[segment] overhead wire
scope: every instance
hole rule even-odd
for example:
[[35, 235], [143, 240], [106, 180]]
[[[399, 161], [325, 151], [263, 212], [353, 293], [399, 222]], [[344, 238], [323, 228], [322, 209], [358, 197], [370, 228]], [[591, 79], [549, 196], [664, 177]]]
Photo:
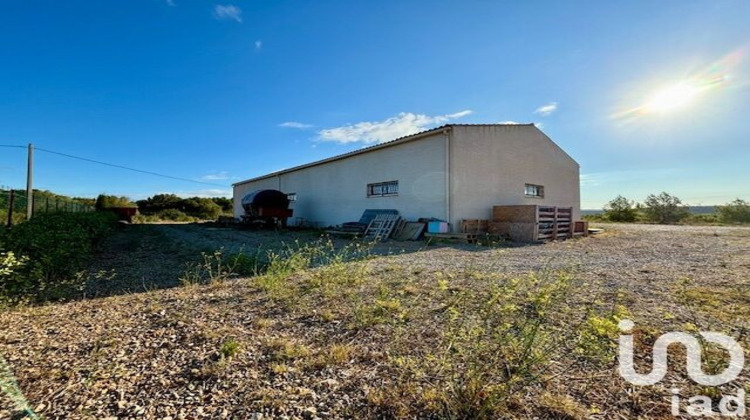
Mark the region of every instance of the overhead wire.
[[97, 160], [69, 154], [38, 147], [33, 148], [40, 151], [65, 157], [102, 165], [150, 175], [170, 179], [206, 185], [221, 187], [228, 187], [228, 185], [207, 182], [186, 178], [168, 175], [150, 171], [133, 168], [117, 164], [114, 164]]

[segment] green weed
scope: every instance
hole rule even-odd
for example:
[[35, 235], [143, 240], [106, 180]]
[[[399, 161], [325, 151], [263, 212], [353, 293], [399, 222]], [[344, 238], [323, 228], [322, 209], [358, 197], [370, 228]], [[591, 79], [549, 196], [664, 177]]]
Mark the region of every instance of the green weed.
[[222, 356], [227, 359], [232, 357], [236, 355], [241, 351], [241, 345], [234, 337], [230, 337], [225, 340], [222, 343], [219, 351]]

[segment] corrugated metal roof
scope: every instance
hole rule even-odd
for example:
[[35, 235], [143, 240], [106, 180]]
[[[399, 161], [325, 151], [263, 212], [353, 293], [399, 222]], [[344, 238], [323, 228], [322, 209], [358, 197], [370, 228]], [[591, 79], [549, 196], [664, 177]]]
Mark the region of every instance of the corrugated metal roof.
[[310, 167], [316, 166], [338, 160], [361, 154], [402, 143], [418, 139], [427, 135], [440, 132], [445, 130], [449, 130], [455, 126], [517, 126], [521, 127], [534, 126], [533, 122], [526, 124], [448, 124], [420, 132], [401, 137], [385, 142], [363, 148], [317, 161], [277, 171], [257, 177], [245, 180], [232, 184], [234, 186], [256, 181], [277, 176]]

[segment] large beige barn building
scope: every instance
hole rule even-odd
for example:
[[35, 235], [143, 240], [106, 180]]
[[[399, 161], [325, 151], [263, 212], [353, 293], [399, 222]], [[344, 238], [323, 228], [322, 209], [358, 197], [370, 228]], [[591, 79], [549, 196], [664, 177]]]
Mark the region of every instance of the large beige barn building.
[[239, 182], [233, 185], [234, 215], [239, 218], [243, 213], [241, 199], [250, 192], [263, 189], [276, 189], [288, 194], [292, 200], [293, 217], [289, 224], [304, 222], [315, 226], [324, 227], [358, 220], [365, 209], [396, 209], [406, 219], [435, 218], [450, 222], [452, 230], [457, 231], [462, 219], [490, 219], [493, 205], [538, 204], [573, 208], [573, 220], [580, 220], [579, 164], [533, 124], [503, 124], [469, 125], [452, 124], [444, 126], [326, 159]]

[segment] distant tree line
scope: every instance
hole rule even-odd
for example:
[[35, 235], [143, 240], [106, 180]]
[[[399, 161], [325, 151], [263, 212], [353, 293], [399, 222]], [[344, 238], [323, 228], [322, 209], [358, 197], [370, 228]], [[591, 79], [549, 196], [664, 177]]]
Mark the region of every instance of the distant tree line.
[[219, 215], [232, 213], [232, 200], [224, 197], [215, 197], [211, 198], [197, 197], [182, 198], [173, 194], [158, 194], [143, 200], [133, 201], [127, 197], [101, 194], [93, 201], [97, 210], [104, 210], [116, 207], [137, 207], [140, 214], [146, 216], [147, 220], [167, 220], [178, 221], [209, 220], [216, 219]]
[[205, 220], [218, 218], [219, 215], [232, 213], [232, 199], [221, 197], [206, 198], [200, 197], [181, 198], [173, 194], [158, 194], [143, 200], [136, 201], [141, 214], [158, 216], [162, 215], [169, 220], [179, 220], [184, 216]]
[[105, 210], [110, 208], [121, 207], [137, 207], [136, 203], [132, 202], [128, 197], [122, 196], [118, 196], [101, 194], [95, 199], [95, 203], [94, 205], [97, 210]]
[[679, 223], [693, 219], [698, 222], [743, 223], [750, 223], [750, 203], [739, 198], [722, 206], [716, 206], [716, 215], [691, 215], [688, 206], [677, 197], [666, 192], [663, 192], [657, 195], [651, 194], [641, 204], [620, 195], [606, 204], [604, 209], [603, 219], [614, 222], [634, 222], [641, 221], [665, 224]]

